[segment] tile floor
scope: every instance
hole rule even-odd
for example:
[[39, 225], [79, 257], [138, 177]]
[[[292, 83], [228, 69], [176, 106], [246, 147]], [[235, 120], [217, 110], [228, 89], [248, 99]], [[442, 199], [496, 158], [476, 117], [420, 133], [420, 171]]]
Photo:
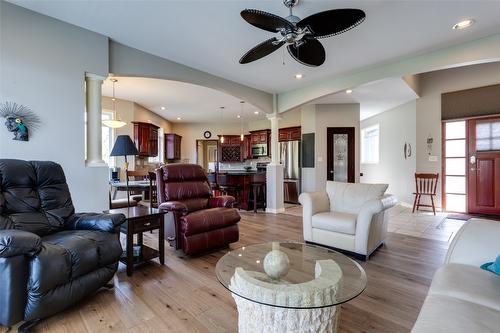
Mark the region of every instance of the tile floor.
[[[438, 212], [435, 216], [430, 212], [419, 211], [413, 214], [410, 208], [401, 205], [397, 205], [389, 210], [389, 218], [388, 231], [391, 232], [413, 236], [415, 237], [431, 239], [450, 242], [460, 227], [465, 223], [465, 221], [447, 218], [447, 214]], [[285, 204], [285, 214], [297, 216], [302, 216], [302, 207], [299, 205]]]

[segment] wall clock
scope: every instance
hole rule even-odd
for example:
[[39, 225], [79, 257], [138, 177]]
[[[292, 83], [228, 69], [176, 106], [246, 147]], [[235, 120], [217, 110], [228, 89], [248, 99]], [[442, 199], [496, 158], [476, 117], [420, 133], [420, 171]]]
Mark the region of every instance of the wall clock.
[[210, 139], [212, 135], [212, 134], [211, 132], [207, 130], [208, 131], [205, 131], [203, 135], [205, 139]]

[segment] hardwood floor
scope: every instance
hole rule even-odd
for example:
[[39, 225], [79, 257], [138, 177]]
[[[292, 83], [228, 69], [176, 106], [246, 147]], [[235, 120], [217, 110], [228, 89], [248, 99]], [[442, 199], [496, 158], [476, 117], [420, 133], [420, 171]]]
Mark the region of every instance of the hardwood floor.
[[[137, 270], [131, 278], [126, 276], [125, 267], [121, 265], [115, 279], [115, 289], [111, 291], [102, 291], [62, 313], [40, 323], [34, 332], [227, 332], [237, 332], [237, 313], [234, 302], [229, 292], [215, 279], [214, 268], [217, 261], [228, 249], [194, 258], [186, 257], [167, 246], [166, 266], [160, 266], [156, 261]], [[368, 288], [358, 297], [342, 306], [340, 333], [363, 332], [409, 332], [416, 319], [435, 271], [443, 261], [448, 244], [441, 241], [417, 238], [390, 232], [386, 244], [377, 251], [368, 262], [361, 263], [368, 274]], [[230, 246], [235, 248], [250, 244], [274, 240], [285, 240], [302, 241], [302, 223], [300, 217], [282, 214], [276, 215], [243, 213], [240, 225], [240, 241]], [[157, 235], [145, 233], [145, 242], [154, 246]], [[5, 328], [0, 328], [0, 332], [5, 332]]]

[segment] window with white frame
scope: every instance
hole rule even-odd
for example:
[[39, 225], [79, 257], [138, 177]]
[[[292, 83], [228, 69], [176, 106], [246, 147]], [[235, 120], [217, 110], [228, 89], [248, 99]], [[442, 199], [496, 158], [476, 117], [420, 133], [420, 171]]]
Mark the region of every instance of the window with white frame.
[[[102, 156], [103, 160], [107, 163], [109, 167], [114, 167], [115, 163], [114, 157], [111, 157], [110, 154], [113, 147], [114, 141], [114, 132], [112, 128], [102, 125]], [[102, 120], [109, 120], [113, 119], [113, 112], [103, 110], [102, 115]]]
[[380, 135], [379, 124], [376, 124], [365, 128], [361, 130], [361, 163], [368, 164], [375, 164], [379, 163], [379, 147]]

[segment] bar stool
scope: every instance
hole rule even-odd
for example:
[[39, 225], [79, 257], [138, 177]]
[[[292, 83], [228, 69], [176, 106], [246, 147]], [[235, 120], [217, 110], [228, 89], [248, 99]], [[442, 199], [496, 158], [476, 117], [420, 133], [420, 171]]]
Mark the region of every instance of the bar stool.
[[219, 173], [217, 179], [218, 177], [218, 191], [219, 189], [221, 195], [230, 195], [234, 197], [235, 201], [234, 206], [239, 207], [240, 203], [240, 191], [241, 189], [238, 183], [236, 183], [231, 179], [232, 177], [226, 173]]
[[252, 197], [250, 201], [253, 203], [253, 210], [256, 214], [258, 206], [265, 210], [266, 206], [266, 173], [257, 173], [251, 175], [250, 184]]
[[217, 196], [217, 191], [219, 191], [219, 186], [217, 182], [217, 174], [215, 173], [207, 173], [207, 177], [212, 194], [214, 197]]

